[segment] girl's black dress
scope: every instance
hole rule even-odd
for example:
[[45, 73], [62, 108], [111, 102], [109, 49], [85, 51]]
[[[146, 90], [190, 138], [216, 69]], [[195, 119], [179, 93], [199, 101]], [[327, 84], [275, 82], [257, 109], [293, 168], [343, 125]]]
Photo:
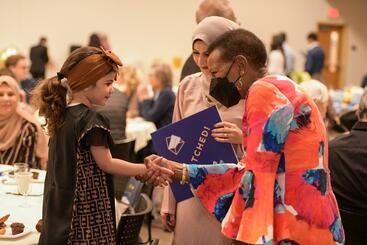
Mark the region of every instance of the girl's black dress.
[[76, 244], [116, 244], [115, 220], [112, 178], [98, 167], [91, 154], [90, 146], [93, 145], [109, 147], [112, 143], [108, 121], [101, 115], [82, 104], [66, 108], [64, 124], [49, 141], [49, 157], [45, 184], [43, 206], [43, 218], [44, 226], [40, 237], [39, 244], [55, 245]]

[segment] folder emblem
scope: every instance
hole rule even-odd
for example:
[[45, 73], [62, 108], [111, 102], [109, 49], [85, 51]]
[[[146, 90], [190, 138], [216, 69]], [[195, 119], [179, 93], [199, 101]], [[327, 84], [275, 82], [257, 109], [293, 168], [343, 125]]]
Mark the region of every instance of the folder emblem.
[[178, 155], [182, 148], [185, 143], [182, 139], [181, 137], [177, 136], [172, 134], [171, 136], [167, 137], [166, 136], [166, 141], [167, 149], [171, 152], [176, 155]]

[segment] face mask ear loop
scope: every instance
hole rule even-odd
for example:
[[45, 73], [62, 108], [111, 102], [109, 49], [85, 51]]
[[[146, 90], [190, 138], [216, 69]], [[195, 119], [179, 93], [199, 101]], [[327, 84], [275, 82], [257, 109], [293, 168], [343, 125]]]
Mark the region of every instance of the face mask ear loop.
[[226, 74], [223, 78], [227, 77], [235, 61], [235, 59], [234, 59], [231, 64]]
[[[243, 77], [245, 73], [246, 72], [242, 71], [239, 76], [234, 83], [237, 87], [236, 83], [239, 82], [240, 84], [238, 85], [243, 86], [242, 76]], [[242, 55], [239, 56], [242, 57], [244, 60], [246, 64], [247, 67], [248, 63], [248, 62], [246, 57]]]

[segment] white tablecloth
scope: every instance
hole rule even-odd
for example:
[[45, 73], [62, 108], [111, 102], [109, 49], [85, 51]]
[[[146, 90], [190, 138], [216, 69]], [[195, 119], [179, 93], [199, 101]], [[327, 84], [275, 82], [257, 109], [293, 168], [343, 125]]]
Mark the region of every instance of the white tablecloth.
[[145, 120], [141, 118], [135, 118], [133, 119], [127, 119], [126, 132], [127, 139], [128, 138], [135, 138], [135, 152], [136, 152], [146, 146], [148, 141], [152, 138], [150, 134], [156, 130], [154, 123]]
[[[39, 195], [43, 192], [44, 183], [32, 183], [31, 186], [32, 189], [26, 201], [28, 207], [22, 207], [22, 204], [24, 204], [24, 197], [20, 195], [6, 194], [6, 192], [17, 192], [17, 187], [14, 183], [13, 180], [9, 180], [8, 184], [4, 184], [3, 181], [6, 177], [1, 175], [0, 180], [0, 215], [1, 217], [7, 214], [11, 214], [9, 218], [5, 223], [9, 226], [14, 222], [19, 222], [25, 224], [25, 230], [30, 230], [31, 232], [24, 236], [14, 239], [4, 239], [0, 238], [0, 245], [4, 244], [5, 245], [20, 244], [24, 245], [33, 244], [38, 244], [38, 241], [40, 233], [35, 229], [35, 225], [42, 216], [42, 205], [43, 195]], [[8, 226], [7, 229], [10, 229]]]
[[[5, 223], [7, 226], [7, 233], [11, 232], [10, 224], [14, 222], [19, 222], [25, 224], [25, 230], [30, 231], [29, 233], [18, 238], [0, 238], [0, 245], [11, 245], [15, 244], [22, 245], [31, 245], [38, 244], [40, 233], [35, 228], [38, 221], [42, 216], [43, 189], [44, 183], [40, 181], [31, 184], [31, 189], [30, 195], [26, 199], [27, 207], [22, 207], [25, 202], [25, 197], [21, 196], [22, 195], [7, 194], [7, 192], [13, 193], [17, 193], [17, 187], [14, 179], [7, 177], [4, 171], [8, 171], [13, 166], [5, 165], [0, 165], [0, 217], [10, 214], [9, 218]], [[119, 221], [121, 214], [125, 212], [129, 205], [121, 202], [115, 201], [116, 211], [116, 220]], [[43, 177], [46, 171], [36, 170], [42, 172]]]

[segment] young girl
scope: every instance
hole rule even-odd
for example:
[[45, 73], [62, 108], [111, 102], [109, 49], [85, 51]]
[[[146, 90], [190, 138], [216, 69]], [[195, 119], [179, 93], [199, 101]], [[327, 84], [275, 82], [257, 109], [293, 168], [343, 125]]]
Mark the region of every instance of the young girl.
[[[157, 184], [165, 183], [173, 172], [160, 167], [154, 163], [149, 165], [135, 164], [112, 158], [109, 149], [112, 143], [107, 119], [89, 108], [94, 104], [104, 106], [112, 91], [112, 83], [116, 77], [118, 69], [122, 64], [118, 57], [110, 51], [106, 51], [91, 47], [84, 47], [74, 51], [65, 62], [57, 76], [44, 81], [34, 90], [34, 103], [39, 109], [40, 115], [45, 117], [48, 131], [50, 136], [49, 147], [49, 159], [45, 184], [43, 208], [43, 220], [44, 224], [40, 239], [39, 244], [116, 244], [115, 236], [114, 203], [113, 191], [111, 174], [136, 176], [137, 175], [153, 175], [162, 177], [153, 178]], [[150, 169], [148, 174], [146, 168]]]

